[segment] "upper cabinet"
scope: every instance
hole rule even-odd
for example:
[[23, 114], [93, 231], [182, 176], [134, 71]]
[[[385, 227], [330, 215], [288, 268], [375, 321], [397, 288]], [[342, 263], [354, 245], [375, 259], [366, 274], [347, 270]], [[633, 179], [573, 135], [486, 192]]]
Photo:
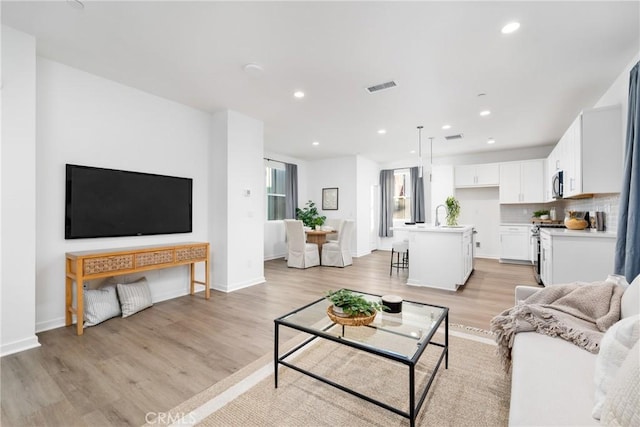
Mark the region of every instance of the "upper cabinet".
[[499, 170], [499, 195], [500, 203], [506, 204], [515, 203], [538, 203], [544, 201], [543, 187], [544, 177], [544, 165], [545, 161], [541, 159], [535, 160], [501, 163]]
[[559, 170], [563, 171], [564, 198], [577, 197], [582, 195], [602, 193], [617, 193], [621, 191], [622, 168], [622, 139], [621, 110], [620, 106], [612, 106], [585, 110], [574, 120], [548, 158], [549, 176]]
[[499, 164], [480, 164], [478, 165], [470, 165], [456, 166], [454, 171], [455, 177], [455, 187], [490, 187], [499, 185]]

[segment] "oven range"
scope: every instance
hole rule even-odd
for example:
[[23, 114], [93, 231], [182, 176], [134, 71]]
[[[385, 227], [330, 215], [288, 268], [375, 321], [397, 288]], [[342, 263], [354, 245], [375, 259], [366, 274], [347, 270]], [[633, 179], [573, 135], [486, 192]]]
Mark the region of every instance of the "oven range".
[[537, 224], [534, 224], [531, 229], [531, 238], [533, 241], [534, 254], [533, 259], [533, 269], [534, 277], [537, 283], [544, 285], [541, 279], [541, 251], [540, 232], [540, 228], [566, 228], [564, 224], [560, 223], [541, 223]]

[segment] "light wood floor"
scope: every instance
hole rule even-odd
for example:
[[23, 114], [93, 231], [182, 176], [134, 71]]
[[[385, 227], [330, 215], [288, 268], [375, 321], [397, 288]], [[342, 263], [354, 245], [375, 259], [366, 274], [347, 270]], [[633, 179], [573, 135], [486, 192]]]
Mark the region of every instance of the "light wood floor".
[[[77, 337], [72, 327], [57, 329], [38, 334], [42, 347], [1, 358], [1, 426], [47, 425], [60, 426], [143, 425], [146, 414], [164, 412], [269, 352], [273, 351], [273, 319], [322, 296], [328, 290], [344, 287], [379, 294], [397, 294], [407, 299], [450, 307], [450, 322], [488, 329], [488, 323], [494, 315], [513, 305], [513, 291], [516, 284], [534, 284], [531, 266], [500, 264], [494, 260], [476, 259], [475, 270], [466, 285], [456, 293], [406, 286], [406, 272], [389, 276], [389, 252], [379, 251], [354, 260], [354, 265], [346, 268], [317, 267], [305, 270], [289, 269], [283, 259], [265, 262], [266, 283], [231, 293], [213, 292], [209, 302], [198, 296], [187, 296], [155, 304], [152, 308], [126, 319], [116, 318], [86, 330], [82, 337]], [[293, 338], [293, 333], [281, 331], [281, 339]]]

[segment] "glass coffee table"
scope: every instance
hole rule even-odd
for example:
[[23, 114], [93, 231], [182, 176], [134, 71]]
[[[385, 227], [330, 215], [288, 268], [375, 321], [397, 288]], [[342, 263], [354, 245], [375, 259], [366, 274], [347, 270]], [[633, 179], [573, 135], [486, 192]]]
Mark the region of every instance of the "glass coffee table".
[[[278, 370], [279, 364], [288, 367], [409, 419], [411, 427], [415, 426], [416, 417], [425, 400], [428, 392], [443, 359], [446, 368], [448, 368], [448, 308], [444, 307], [403, 300], [401, 312], [396, 314], [386, 313], [378, 313], [372, 323], [366, 326], [346, 326], [334, 323], [327, 315], [327, 309], [331, 304], [326, 298], [322, 298], [274, 320], [275, 324], [274, 355], [274, 368], [275, 387], [278, 388]], [[318, 338], [327, 340], [397, 362], [408, 367], [409, 393], [409, 412], [397, 408], [295, 365], [285, 360]], [[421, 390], [416, 391], [416, 366], [428, 346], [435, 346], [440, 348], [435, 365]], [[310, 337], [282, 355], [279, 354], [279, 330], [281, 326], [307, 333]], [[439, 327], [444, 327], [444, 342], [436, 342], [432, 340]], [[381, 296], [355, 291], [369, 300], [380, 302]], [[368, 328], [365, 334], [356, 332], [354, 328]]]

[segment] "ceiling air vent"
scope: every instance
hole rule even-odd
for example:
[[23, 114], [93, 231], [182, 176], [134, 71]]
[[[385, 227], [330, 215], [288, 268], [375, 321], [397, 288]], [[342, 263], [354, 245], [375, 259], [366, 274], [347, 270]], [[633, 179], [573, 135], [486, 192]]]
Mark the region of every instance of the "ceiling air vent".
[[394, 81], [390, 81], [388, 82], [387, 82], [368, 87], [365, 89], [370, 93], [375, 93], [384, 90], [393, 88], [398, 86], [398, 84]]
[[464, 134], [457, 134], [453, 135], [445, 136], [445, 139], [448, 141], [462, 139], [463, 135]]

